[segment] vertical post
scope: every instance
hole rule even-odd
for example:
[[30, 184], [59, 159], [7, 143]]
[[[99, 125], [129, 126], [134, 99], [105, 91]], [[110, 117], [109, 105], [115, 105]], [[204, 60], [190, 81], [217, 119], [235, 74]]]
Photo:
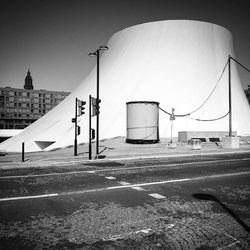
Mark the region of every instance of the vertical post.
[[173, 135], [172, 137], [173, 131], [173, 120], [171, 120], [171, 139], [170, 143], [174, 142], [173, 141], [172, 138], [173, 140]]
[[101, 51], [97, 50], [97, 110], [96, 127], [96, 158], [98, 158], [99, 152], [99, 52]]
[[229, 83], [228, 81], [229, 87], [229, 137], [232, 137], [232, 106], [231, 91], [231, 57], [229, 54], [228, 63], [228, 77]]
[[175, 120], [175, 116], [174, 113], [175, 109], [173, 108], [172, 107], [172, 112], [170, 116], [171, 126], [171, 143], [173, 143], [173, 121]]
[[24, 162], [25, 161], [24, 156], [25, 146], [24, 145], [24, 141], [22, 141], [22, 162]]
[[75, 132], [74, 147], [74, 156], [77, 156], [77, 103], [78, 101], [76, 97], [75, 102]]
[[93, 159], [92, 158], [92, 144], [91, 139], [92, 141], [91, 134], [91, 112], [92, 102], [91, 104], [92, 100], [91, 95], [89, 95], [89, 160]]

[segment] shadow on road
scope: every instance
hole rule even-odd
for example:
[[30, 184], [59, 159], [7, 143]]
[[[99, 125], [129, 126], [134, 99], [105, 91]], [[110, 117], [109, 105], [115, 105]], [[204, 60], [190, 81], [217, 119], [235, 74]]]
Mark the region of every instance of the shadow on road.
[[235, 213], [219, 200], [214, 196], [210, 194], [202, 193], [197, 193], [192, 195], [195, 198], [201, 200], [213, 201], [219, 204], [232, 218], [236, 220], [238, 224], [239, 224], [249, 233], [250, 233], [250, 229], [248, 225], [243, 222]]

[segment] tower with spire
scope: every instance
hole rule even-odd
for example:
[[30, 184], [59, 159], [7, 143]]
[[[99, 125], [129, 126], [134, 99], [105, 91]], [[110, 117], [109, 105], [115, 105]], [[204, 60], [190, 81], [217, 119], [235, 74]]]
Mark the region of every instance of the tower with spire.
[[33, 82], [30, 72], [29, 68], [26, 76], [25, 79], [24, 89], [29, 90], [33, 90], [34, 86], [33, 88]]

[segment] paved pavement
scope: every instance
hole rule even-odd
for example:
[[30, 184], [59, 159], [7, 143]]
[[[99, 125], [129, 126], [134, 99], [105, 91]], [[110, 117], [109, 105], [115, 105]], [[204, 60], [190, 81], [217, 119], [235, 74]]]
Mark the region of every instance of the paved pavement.
[[[112, 139], [103, 140], [100, 142], [99, 155], [99, 159], [95, 159], [95, 143], [92, 144], [92, 157], [95, 161], [140, 159], [163, 157], [189, 156], [194, 155], [203, 155], [216, 154], [235, 153], [250, 152], [250, 142], [242, 141], [239, 149], [223, 149], [220, 143], [202, 143], [201, 149], [195, 150], [191, 148], [185, 143], [176, 143], [176, 147], [172, 148], [169, 143], [169, 140], [164, 138], [158, 143], [154, 144], [131, 144], [125, 143], [125, 137], [117, 137]], [[88, 148], [88, 144], [78, 145], [78, 156], [74, 156], [74, 150], [72, 145], [66, 148], [49, 151], [25, 153], [25, 160], [23, 163], [21, 153], [10, 153], [0, 156], [0, 169], [27, 167], [41, 167], [50, 166], [54, 164], [71, 164], [89, 161]]]

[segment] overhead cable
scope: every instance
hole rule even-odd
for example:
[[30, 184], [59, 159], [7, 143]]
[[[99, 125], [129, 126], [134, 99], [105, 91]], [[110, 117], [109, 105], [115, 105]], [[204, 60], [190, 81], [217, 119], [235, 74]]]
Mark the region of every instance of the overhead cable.
[[222, 119], [225, 117], [229, 114], [229, 110], [226, 114], [218, 118], [210, 119], [203, 119], [188, 117], [188, 118], [193, 120], [200, 121], [214, 121]]
[[213, 94], [219, 83], [227, 67], [229, 60], [230, 59], [228, 59], [225, 65], [219, 78], [215, 86], [212, 91], [203, 103], [196, 109], [189, 113], [189, 115], [197, 111], [202, 108], [205, 104], [210, 98], [212, 94]]
[[230, 58], [238, 64], [243, 68], [249, 72], [250, 72], [250, 69], [249, 69], [237, 61], [237, 60], [230, 56]]
[[[190, 113], [182, 114], [177, 114], [174, 116], [179, 117], [183, 117], [188, 116], [202, 108], [205, 104], [210, 98], [214, 92], [218, 85], [227, 67], [229, 60], [230, 59], [228, 59], [223, 69], [221, 74], [216, 83], [215, 86], [209, 95], [201, 105], [197, 108], [191, 112]], [[160, 110], [169, 115], [171, 115], [171, 113], [159, 107], [158, 107]]]

